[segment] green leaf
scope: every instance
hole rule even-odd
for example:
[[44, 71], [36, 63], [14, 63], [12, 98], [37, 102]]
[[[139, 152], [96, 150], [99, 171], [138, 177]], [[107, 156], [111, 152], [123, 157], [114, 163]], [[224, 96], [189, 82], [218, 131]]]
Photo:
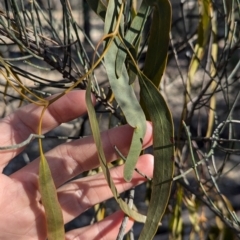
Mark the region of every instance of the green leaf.
[[[194, 49], [194, 53], [192, 57], [188, 73], [188, 82], [189, 80], [191, 86], [194, 79], [194, 76], [200, 64], [200, 62], [203, 58], [205, 51], [207, 48], [210, 31], [211, 15], [210, 9], [211, 11], [211, 5], [209, 0], [202, 0], [198, 2], [201, 6], [201, 16], [198, 27], [198, 37], [197, 42]], [[188, 92], [190, 93], [190, 88]]]
[[[137, 161], [139, 156], [142, 149], [142, 140], [145, 134], [146, 130], [146, 119], [143, 111], [137, 99], [133, 89], [131, 85], [129, 85], [129, 78], [127, 70], [124, 64], [122, 70], [121, 76], [117, 77], [116, 73], [115, 64], [116, 58], [120, 44], [120, 40], [116, 37], [112, 40], [107, 42], [105, 47], [106, 51], [104, 59], [107, 73], [110, 84], [116, 100], [120, 107], [129, 125], [133, 127], [134, 131], [129, 152], [126, 161], [124, 168], [124, 177], [126, 181], [130, 181]], [[118, 1], [114, 0], [109, 2], [107, 10], [106, 17], [104, 32], [106, 35], [115, 31], [114, 28], [118, 19], [118, 11], [117, 6], [119, 6]], [[123, 29], [123, 21], [121, 21], [120, 28]]]
[[172, 182], [173, 173], [174, 167], [174, 156], [173, 133], [173, 126], [172, 117], [166, 103], [164, 99], [158, 90], [154, 85], [147, 77], [142, 74], [139, 74], [140, 89], [140, 94], [144, 104], [147, 110], [153, 125], [153, 139], [154, 161], [154, 170], [152, 184], [152, 190], [151, 197], [147, 214], [147, 219], [140, 236], [139, 240], [146, 240], [153, 239], [158, 227], [160, 221], [165, 211], [169, 198]]
[[171, 5], [169, 0], [146, 0], [147, 3], [155, 8], [154, 10], [151, 28], [150, 32], [150, 36], [148, 45], [148, 49], [144, 66], [143, 73], [153, 82], [156, 87], [159, 87], [160, 82], [166, 66], [168, 49], [169, 41], [169, 36], [171, 24]]
[[64, 224], [61, 207], [58, 201], [57, 193], [56, 190], [55, 185], [52, 178], [51, 172], [46, 159], [42, 151], [41, 146], [40, 148], [40, 155], [39, 178], [39, 187], [41, 195], [41, 200], [45, 210], [46, 221], [47, 225], [47, 236], [48, 240], [64, 240], [65, 238]]
[[126, 58], [127, 53], [125, 49], [126, 45], [129, 49], [133, 49], [136, 50], [134, 46], [138, 46], [138, 43], [142, 33], [144, 25], [147, 19], [149, 8], [145, 1], [143, 1], [136, 16], [134, 18], [124, 38], [123, 39], [125, 45], [121, 44], [118, 50], [116, 61], [116, 75], [121, 77], [123, 65]]
[[[185, 121], [187, 117], [187, 105], [190, 100], [191, 91], [191, 87], [193, 83], [195, 78], [194, 77], [198, 68], [199, 68], [200, 63], [202, 60], [206, 50], [208, 47], [208, 41], [210, 32], [211, 32], [210, 28], [211, 20], [210, 22], [211, 16], [211, 5], [209, 0], [200, 0], [199, 3], [201, 12], [201, 16], [198, 27], [198, 37], [197, 42], [194, 48], [194, 52], [192, 56], [188, 72], [186, 87], [186, 92], [184, 102], [184, 108], [183, 108], [181, 120]], [[179, 130], [179, 134], [180, 133], [182, 129], [182, 125]]]
[[91, 81], [90, 79], [87, 88], [86, 97], [86, 101], [89, 117], [90, 124], [92, 131], [93, 136], [96, 146], [98, 150], [98, 155], [101, 167], [106, 180], [112, 192], [114, 197], [118, 203], [123, 212], [129, 216], [130, 217], [139, 222], [143, 222], [144, 223], [147, 217], [143, 215], [129, 208], [129, 207], [121, 198], [118, 193], [111, 176], [108, 167], [107, 161], [104, 152], [101, 139], [100, 132], [96, 116], [95, 110], [92, 103], [91, 96]]
[[181, 240], [184, 228], [183, 227], [182, 209], [183, 203], [183, 198], [184, 192], [183, 187], [179, 184], [177, 183], [176, 199], [176, 203], [174, 207], [172, 216], [171, 217], [170, 224], [171, 234], [171, 238], [177, 240]]

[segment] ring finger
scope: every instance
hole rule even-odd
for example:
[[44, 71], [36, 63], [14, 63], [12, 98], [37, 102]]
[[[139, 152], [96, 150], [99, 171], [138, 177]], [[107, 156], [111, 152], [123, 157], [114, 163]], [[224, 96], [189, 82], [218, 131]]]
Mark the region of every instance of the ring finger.
[[[107, 185], [106, 179], [102, 173], [100, 173], [93, 176], [90, 176], [69, 182], [58, 189], [59, 202], [62, 208], [65, 223], [70, 221], [94, 205], [104, 201], [112, 197], [112, 193], [110, 189]], [[123, 177], [123, 165], [111, 169], [110, 172], [116, 187], [119, 193], [121, 193], [129, 189], [146, 181], [146, 178], [142, 176], [136, 172], [133, 173], [133, 178], [131, 182], [126, 182]], [[153, 169], [153, 156], [149, 154], [144, 155], [140, 156], [137, 165], [138, 170], [148, 177], [152, 177]]]

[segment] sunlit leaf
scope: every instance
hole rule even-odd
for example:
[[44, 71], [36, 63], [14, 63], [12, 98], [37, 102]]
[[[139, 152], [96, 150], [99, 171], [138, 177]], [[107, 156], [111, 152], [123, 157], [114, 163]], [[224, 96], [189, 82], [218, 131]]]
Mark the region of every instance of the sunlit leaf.
[[48, 240], [64, 240], [65, 238], [64, 225], [63, 219], [62, 212], [58, 199], [55, 185], [53, 181], [50, 169], [47, 162], [46, 158], [45, 158], [41, 148], [40, 149], [40, 154], [39, 177], [39, 187], [41, 195], [41, 200], [45, 210], [46, 221], [47, 227], [47, 234]]
[[[217, 19], [216, 14], [213, 14], [213, 16], [211, 19], [211, 33], [213, 41], [212, 40], [212, 45], [210, 46], [211, 50], [211, 58], [212, 58], [210, 74], [211, 74], [211, 78], [215, 78], [217, 73], [216, 62], [217, 64], [218, 52], [218, 48], [217, 29]], [[211, 137], [213, 130], [215, 122], [216, 99], [216, 94], [212, 94], [209, 105], [209, 114], [207, 131], [205, 137]], [[211, 84], [211, 89], [213, 93], [214, 93], [217, 87], [217, 83], [216, 81], [212, 81]], [[208, 4], [210, 4], [210, 8], [209, 11], [213, 13], [213, 8], [211, 3]]]
[[[193, 53], [189, 67], [187, 80], [186, 87], [186, 92], [184, 102], [184, 107], [182, 113], [181, 121], [185, 121], [185, 120], [187, 116], [187, 105], [190, 100], [189, 95], [190, 97], [191, 91], [191, 87], [193, 83], [195, 78], [194, 77], [199, 66], [201, 61], [203, 58], [205, 51], [208, 47], [207, 45], [210, 32], [210, 1], [208, 0], [200, 0], [199, 3], [201, 11], [201, 15], [198, 27], [198, 37], [197, 42], [194, 48], [194, 53]], [[182, 128], [180, 126], [179, 133], [180, 134]]]
[[171, 235], [172, 239], [177, 240], [182, 240], [183, 222], [182, 211], [183, 193], [184, 195], [183, 187], [179, 184], [177, 184], [176, 199], [176, 201], [171, 218], [170, 226], [171, 230]]
[[197, 43], [195, 46], [190, 65], [188, 75], [190, 83], [191, 85], [194, 78], [194, 76], [204, 55], [205, 51], [207, 48], [208, 40], [210, 32], [210, 19], [211, 21], [210, 14], [210, 1], [208, 0], [202, 0], [198, 3], [202, 6], [200, 7], [201, 11], [201, 16], [198, 27], [198, 36]]

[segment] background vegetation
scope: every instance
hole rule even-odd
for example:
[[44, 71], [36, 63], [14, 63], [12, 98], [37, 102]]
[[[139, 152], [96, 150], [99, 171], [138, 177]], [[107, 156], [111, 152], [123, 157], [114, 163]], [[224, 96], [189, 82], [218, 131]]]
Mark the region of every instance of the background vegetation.
[[[98, 123], [101, 131], [127, 122], [135, 127], [140, 125], [144, 135], [144, 124], [135, 119], [131, 123], [132, 115], [141, 116], [144, 112], [147, 118], [155, 122], [155, 134], [154, 151], [155, 159], [159, 159], [160, 167], [152, 180], [146, 185], [135, 189], [135, 204], [142, 211], [146, 211], [145, 204], [149, 204], [148, 221], [152, 222], [151, 210], [164, 213], [161, 227], [155, 226], [153, 232], [146, 236], [143, 229], [139, 239], [151, 239], [157, 230], [155, 238], [164, 237], [172, 239], [238, 239], [240, 235], [239, 204], [239, 192], [240, 182], [239, 173], [239, 87], [239, 28], [240, 0], [171, 0], [172, 16], [168, 0], [129, 1], [73, 1], [68, 0], [28, 1], [5, 0], [0, 5], [0, 65], [1, 117], [5, 116], [18, 107], [30, 101], [42, 105], [44, 110], [51, 103], [42, 99], [55, 93], [65, 94], [75, 88], [86, 89], [94, 93], [98, 101], [94, 111], [89, 104], [89, 115], [66, 124], [46, 135], [42, 146], [33, 141], [22, 155], [13, 160], [5, 170], [5, 174], [10, 174], [34, 159], [41, 151], [42, 163], [46, 163], [42, 149], [46, 150], [62, 142], [57, 137], [64, 135], [68, 140], [89, 134], [91, 127], [97, 144], [99, 137], [94, 124]], [[99, 221], [107, 214], [116, 208], [112, 200], [97, 206], [66, 226], [66, 230]], [[173, 151], [170, 140], [172, 135], [171, 114], [173, 118], [175, 147], [174, 152], [174, 176], [171, 175], [173, 164], [169, 164]], [[126, 238], [131, 239], [139, 237], [141, 224], [136, 224], [134, 229]], [[152, 187], [152, 198], [162, 198], [156, 207], [149, 201]], [[121, 78], [127, 94], [121, 96], [120, 84], [115, 82]], [[137, 156], [131, 153], [127, 156], [127, 162], [133, 163]], [[126, 179], [131, 178], [132, 164], [126, 171]], [[133, 143], [138, 144], [141, 137], [136, 134]], [[154, 181], [160, 183], [160, 188], [154, 190]], [[165, 167], [170, 171], [164, 175], [160, 171]], [[120, 159], [113, 164], [122, 164], [124, 159]], [[135, 100], [140, 97], [141, 106]], [[89, 175], [100, 170], [93, 169]], [[125, 99], [129, 100], [124, 108]], [[159, 221], [163, 216], [156, 216]], [[99, 152], [101, 160], [101, 145]], [[171, 193], [168, 203], [170, 187]]]

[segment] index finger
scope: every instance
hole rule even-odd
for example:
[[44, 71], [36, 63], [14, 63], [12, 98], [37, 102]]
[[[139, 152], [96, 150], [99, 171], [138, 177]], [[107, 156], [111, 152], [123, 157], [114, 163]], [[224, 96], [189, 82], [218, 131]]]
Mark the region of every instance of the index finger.
[[[19, 109], [5, 118], [0, 121], [0, 146], [8, 146], [12, 145], [17, 144], [27, 139], [31, 133], [37, 133], [40, 118], [43, 107], [34, 104], [30, 104]], [[73, 91], [67, 94], [60, 98], [49, 106], [45, 112], [43, 117], [42, 126], [42, 133], [45, 133], [56, 127], [62, 123], [67, 122], [74, 119], [79, 116], [84, 114], [87, 110], [85, 100], [85, 90], [79, 90], [77, 91]], [[21, 152], [24, 148], [19, 148], [21, 149], [9, 150], [1, 152], [1, 159], [0, 166], [5, 166], [9, 160]]]

